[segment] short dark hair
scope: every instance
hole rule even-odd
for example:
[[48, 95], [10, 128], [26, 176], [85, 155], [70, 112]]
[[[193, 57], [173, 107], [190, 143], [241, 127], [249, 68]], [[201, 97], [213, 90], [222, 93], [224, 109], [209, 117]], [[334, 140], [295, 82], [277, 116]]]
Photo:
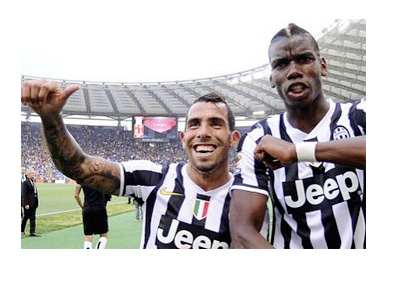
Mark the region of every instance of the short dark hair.
[[290, 38], [297, 35], [302, 35], [310, 38], [314, 44], [314, 48], [318, 55], [319, 57], [319, 47], [317, 42], [310, 32], [300, 27], [293, 23], [289, 23], [287, 27], [282, 29], [277, 33], [275, 34], [271, 40], [270, 45], [270, 46], [281, 37]]
[[222, 103], [226, 105], [228, 113], [228, 122], [230, 130], [233, 131], [235, 127], [235, 118], [233, 113], [230, 107], [227, 103], [225, 97], [221, 95], [216, 92], [211, 92], [202, 96], [201, 96], [194, 101], [192, 105], [199, 102], [205, 102], [218, 103]]

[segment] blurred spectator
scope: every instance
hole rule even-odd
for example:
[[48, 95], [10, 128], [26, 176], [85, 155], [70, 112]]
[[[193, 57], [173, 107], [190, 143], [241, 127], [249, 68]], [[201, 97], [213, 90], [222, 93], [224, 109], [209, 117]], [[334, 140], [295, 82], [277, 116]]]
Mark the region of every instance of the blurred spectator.
[[[113, 161], [126, 161], [136, 159], [150, 160], [156, 163], [165, 164], [173, 162], [186, 162], [186, 155], [179, 141], [172, 143], [159, 143], [137, 142], [133, 140], [131, 131], [124, 131], [117, 127], [88, 126], [78, 125], [69, 125], [68, 129], [85, 152], [92, 155], [97, 155]], [[30, 168], [32, 167], [36, 169], [37, 178], [42, 179], [46, 182], [51, 182], [64, 179], [64, 175], [56, 169], [45, 147], [41, 144], [42, 138], [41, 127], [39, 123], [21, 122], [21, 165]]]

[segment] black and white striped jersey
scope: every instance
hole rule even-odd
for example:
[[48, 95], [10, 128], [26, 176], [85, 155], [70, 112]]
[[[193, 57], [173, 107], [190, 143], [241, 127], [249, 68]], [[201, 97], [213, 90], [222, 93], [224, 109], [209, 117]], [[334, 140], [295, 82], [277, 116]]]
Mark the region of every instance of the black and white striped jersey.
[[330, 108], [327, 114], [309, 134], [304, 133], [300, 130], [295, 128], [288, 122], [286, 113], [272, 116], [257, 123], [241, 140], [238, 147], [238, 155], [235, 173], [235, 180], [231, 190], [247, 191], [263, 194], [271, 198], [274, 205], [273, 227], [271, 229], [271, 243], [277, 248], [366, 248], [366, 170], [330, 163], [320, 163], [317, 167], [305, 162], [297, 162], [286, 167], [272, 171], [254, 159], [253, 153], [254, 149], [263, 136], [267, 134], [294, 143], [309, 141], [323, 142], [358, 136], [366, 135], [366, 99], [351, 103], [335, 103], [329, 99]]
[[229, 248], [231, 241], [229, 231], [228, 215], [230, 199], [229, 190], [234, 180], [232, 173], [228, 183], [214, 190], [205, 191], [195, 184], [188, 176], [185, 164], [171, 164], [165, 167], [148, 161], [136, 160], [121, 163], [121, 184], [120, 195], [125, 196], [131, 195], [143, 199], [143, 222], [141, 244], [141, 248], [181, 248], [208, 249]]

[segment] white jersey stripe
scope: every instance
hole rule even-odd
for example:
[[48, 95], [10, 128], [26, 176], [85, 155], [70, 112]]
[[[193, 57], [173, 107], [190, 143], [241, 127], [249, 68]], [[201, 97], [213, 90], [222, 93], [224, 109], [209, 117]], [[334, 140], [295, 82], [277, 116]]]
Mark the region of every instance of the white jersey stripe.
[[353, 240], [353, 229], [351, 220], [351, 216], [348, 209], [347, 202], [343, 202], [333, 206], [333, 211], [337, 225], [341, 240], [341, 247], [339, 248], [351, 248]]
[[364, 247], [365, 240], [366, 224], [364, 213], [361, 211], [360, 211], [357, 222], [356, 227], [354, 234], [355, 248], [360, 249]]
[[321, 211], [318, 210], [316, 211], [306, 213], [306, 215], [307, 223], [310, 228], [310, 240], [313, 247], [313, 248], [324, 249], [328, 248], [325, 239], [321, 239], [321, 237], [324, 237], [324, 228], [322, 224], [322, 222]]

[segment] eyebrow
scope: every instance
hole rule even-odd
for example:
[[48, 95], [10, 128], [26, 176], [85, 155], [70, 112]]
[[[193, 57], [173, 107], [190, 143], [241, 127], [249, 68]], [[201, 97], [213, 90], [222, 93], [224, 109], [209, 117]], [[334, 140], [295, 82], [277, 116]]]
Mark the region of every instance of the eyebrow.
[[[224, 122], [225, 124], [225, 119], [222, 117], [209, 117], [211, 118], [207, 118], [208, 123], [209, 122], [215, 121]], [[196, 118], [191, 118], [187, 120], [187, 124], [199, 121], [200, 121], [202, 120], [198, 117], [194, 117]]]
[[302, 57], [306, 56], [310, 56], [311, 57], [316, 58], [316, 56], [313, 52], [309, 51], [305, 51], [301, 53], [294, 56], [288, 57], [284, 56], [280, 57], [278, 57], [275, 59], [271, 61], [271, 65], [276, 64], [276, 63], [284, 61], [297, 60]]

